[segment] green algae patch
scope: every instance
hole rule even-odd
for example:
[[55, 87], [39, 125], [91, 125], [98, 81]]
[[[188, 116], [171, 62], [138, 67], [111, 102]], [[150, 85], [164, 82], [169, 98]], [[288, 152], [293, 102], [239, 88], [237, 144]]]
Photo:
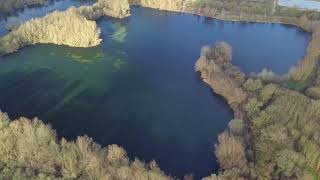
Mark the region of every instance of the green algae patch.
[[71, 57], [74, 59], [82, 59], [83, 57], [79, 55], [73, 54], [71, 54]]
[[120, 43], [124, 43], [126, 39], [127, 35], [127, 27], [120, 24], [121, 23], [116, 23], [114, 26], [115, 32], [111, 35], [111, 39], [116, 42]]
[[292, 90], [296, 90], [299, 91], [305, 89], [306, 85], [306, 84], [301, 82], [297, 82], [289, 81], [287, 84], [288, 88]]
[[104, 58], [104, 53], [103, 52], [99, 52], [95, 54], [94, 58]]
[[121, 59], [116, 59], [114, 63], [113, 62], [113, 67], [118, 70], [120, 70], [127, 62]]
[[[96, 63], [102, 61], [105, 57], [105, 55], [101, 49], [91, 48], [70, 48], [63, 53], [65, 58], [81, 63], [91, 63], [89, 64]], [[55, 53], [52, 54], [55, 55]], [[58, 52], [57, 54], [59, 54]]]

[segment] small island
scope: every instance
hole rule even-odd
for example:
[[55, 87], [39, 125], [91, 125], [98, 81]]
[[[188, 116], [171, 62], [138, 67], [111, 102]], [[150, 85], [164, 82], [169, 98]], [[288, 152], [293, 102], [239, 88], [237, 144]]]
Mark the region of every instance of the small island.
[[36, 18], [26, 22], [10, 32], [8, 35], [0, 38], [0, 56], [14, 52], [23, 47], [34, 44], [43, 43], [72, 46], [70, 47], [91, 47], [99, 45], [101, 41], [100, 36], [100, 31], [95, 21], [96, 20], [103, 16], [109, 16], [117, 18], [123, 18], [130, 15], [129, 8], [129, 2], [125, 0], [114, 1], [110, 0], [100, 0], [91, 6], [82, 6], [78, 8], [72, 7], [65, 11], [61, 12], [56, 11], [41, 18]]

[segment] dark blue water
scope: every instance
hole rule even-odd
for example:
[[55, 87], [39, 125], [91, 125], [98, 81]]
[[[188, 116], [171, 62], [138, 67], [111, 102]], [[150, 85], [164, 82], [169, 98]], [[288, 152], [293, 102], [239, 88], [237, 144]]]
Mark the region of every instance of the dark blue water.
[[280, 74], [284, 73], [302, 57], [309, 38], [308, 34], [294, 27], [276, 24], [229, 22], [210, 19], [191, 15], [163, 12], [142, 8], [133, 8], [131, 17], [125, 20], [101, 19], [98, 23], [102, 30], [103, 42], [101, 46], [86, 49], [49, 45], [38, 45], [26, 48], [16, 53], [0, 59], [0, 109], [9, 113], [12, 117], [23, 116], [32, 117], [37, 116], [49, 123], [56, 129], [59, 136], [73, 139], [77, 136], [86, 134], [102, 145], [118, 144], [125, 148], [131, 158], [137, 157], [146, 161], [156, 160], [162, 169], [172, 175], [180, 177], [188, 173], [194, 173], [197, 177], [206, 176], [216, 171], [218, 167], [213, 153], [218, 133], [222, 132], [233, 117], [230, 108], [222, 98], [214, 94], [207, 85], [202, 82], [194, 71], [194, 65], [199, 55], [201, 46], [220, 41], [227, 41], [233, 48], [233, 62], [246, 72], [259, 71], [266, 67]]

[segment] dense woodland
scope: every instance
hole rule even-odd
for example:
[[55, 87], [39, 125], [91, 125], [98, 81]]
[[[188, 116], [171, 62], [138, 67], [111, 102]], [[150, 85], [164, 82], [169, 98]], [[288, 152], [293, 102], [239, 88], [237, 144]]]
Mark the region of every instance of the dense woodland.
[[274, 1], [272, 0], [258, 0], [254, 1], [250, 0], [243, 0], [239, 1], [233, 0], [198, 0], [196, 5], [200, 7], [200, 8], [204, 8], [208, 9], [210, 8], [214, 9], [215, 13], [219, 13], [218, 12], [222, 13], [231, 12], [234, 14], [239, 14], [243, 13], [254, 14], [271, 15], [274, 5]]
[[[312, 33], [312, 38], [305, 55], [296, 66], [292, 68], [284, 78], [268, 72], [255, 75], [246, 75], [232, 64], [232, 47], [225, 43], [219, 43], [212, 46], [204, 46], [194, 69], [199, 72], [204, 81], [210, 85], [215, 93], [223, 96], [234, 111], [234, 119], [230, 121], [228, 129], [219, 135], [218, 143], [213, 151], [220, 163], [220, 171], [205, 178], [209, 180], [244, 179], [320, 179], [320, 68], [318, 68], [320, 47], [320, 28], [319, 23], [320, 13], [302, 11], [292, 8], [286, 8], [275, 6], [274, 1], [264, 0], [243, 0], [239, 1], [231, 0], [148, 0], [112, 1], [119, 3], [110, 5], [110, 0], [100, 0], [95, 5], [70, 9], [65, 12], [56, 12], [43, 18], [33, 20], [23, 25], [0, 40], [0, 50], [3, 54], [11, 52], [21, 47], [20, 43], [32, 44], [37, 43], [59, 43], [62, 37], [70, 35], [55, 31], [56, 26], [63, 23], [66, 31], [70, 30], [67, 24], [77, 27], [80, 22], [82, 31], [74, 37], [84, 37], [82, 41], [94, 45], [99, 44], [99, 30], [93, 21], [104, 15], [126, 17], [130, 14], [129, 9], [131, 4], [165, 10], [186, 12], [224, 19], [277, 22], [296, 25]], [[31, 121], [22, 118], [11, 122], [6, 114], [1, 113], [0, 120], [0, 168], [4, 178], [19, 177], [36, 177], [40, 179], [44, 177], [80, 179], [133, 179], [165, 179], [169, 178], [157, 167], [154, 161], [149, 166], [139, 161], [130, 162], [122, 149], [114, 145], [104, 148], [100, 147], [87, 137], [80, 137], [76, 142], [58, 141], [54, 132], [38, 120]], [[73, 18], [59, 18], [58, 22], [55, 17], [68, 15]], [[71, 36], [69, 45], [78, 42]], [[86, 39], [86, 33], [91, 33], [90, 40]], [[52, 30], [49, 35], [45, 33], [48, 29]], [[83, 23], [87, 23], [87, 28], [83, 28]], [[32, 148], [44, 150], [39, 152]], [[29, 32], [40, 32], [36, 35]], [[51, 26], [46, 23], [50, 20]]]
[[196, 71], [199, 71], [204, 81], [209, 84], [216, 93], [221, 95], [226, 99], [233, 109], [235, 113], [235, 119], [229, 123], [229, 128], [218, 137], [219, 143], [216, 147], [215, 152], [221, 168], [221, 172], [217, 175], [211, 175], [208, 179], [276, 179], [317, 179], [320, 174], [320, 101], [306, 96], [302, 91], [290, 90], [287, 86], [286, 82], [276, 83], [265, 81], [260, 78], [247, 78], [243, 82], [243, 77], [237, 68], [231, 64], [231, 51], [229, 46], [225, 43], [219, 43], [210, 47], [204, 47], [201, 52], [201, 56], [196, 64]]

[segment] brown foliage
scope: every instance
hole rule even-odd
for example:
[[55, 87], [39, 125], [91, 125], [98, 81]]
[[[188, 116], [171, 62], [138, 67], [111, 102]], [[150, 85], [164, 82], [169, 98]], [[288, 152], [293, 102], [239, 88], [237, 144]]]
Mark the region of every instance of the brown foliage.
[[154, 161], [148, 165], [138, 160], [130, 161], [124, 149], [116, 145], [110, 145], [106, 147], [102, 147], [94, 142], [92, 139], [86, 136], [77, 138], [76, 142], [69, 142], [64, 139], [58, 142], [55, 131], [38, 119], [31, 120], [24, 118], [11, 121], [6, 114], [0, 112], [0, 179], [68, 179], [91, 180], [98, 180], [102, 179], [109, 180], [119, 179], [128, 180], [134, 179], [147, 180], [164, 180], [171, 179], [162, 172]]
[[103, 11], [105, 16], [109, 16], [118, 18], [122, 18], [126, 17], [130, 15], [130, 8], [129, 1], [127, 0], [115, 0], [117, 1], [111, 0], [98, 0], [97, 5], [97, 6], [102, 8]]
[[130, 0], [130, 4], [139, 5], [145, 7], [146, 7], [163, 10], [174, 11], [183, 11], [189, 6], [192, 4], [193, 0]]
[[23, 24], [18, 28], [0, 39], [0, 55], [4, 55], [16, 51], [22, 47], [39, 43], [50, 43], [60, 45], [65, 45], [73, 47], [90, 47], [99, 45], [101, 41], [100, 37], [100, 30], [97, 26], [96, 22], [91, 20], [96, 20], [104, 15], [119, 18], [123, 18], [130, 15], [130, 8], [128, 0], [119, 0], [115, 1], [107, 0], [98, 0], [98, 2], [91, 6], [82, 6], [78, 8], [72, 7], [65, 11], [61, 12], [56, 11], [41, 18], [35, 18]]
[[246, 99], [247, 95], [242, 89], [241, 85], [244, 81], [244, 74], [237, 68], [231, 64], [232, 53], [231, 48], [227, 43], [222, 42], [215, 45], [211, 47], [204, 46], [201, 51], [201, 56], [196, 63], [195, 67], [196, 71], [200, 72], [203, 80], [210, 85], [214, 92], [226, 98], [228, 102], [232, 107], [236, 107], [240, 104]]
[[218, 136], [218, 140], [219, 144], [217, 145], [216, 146], [215, 154], [218, 159], [221, 168], [225, 170], [235, 168], [242, 168], [246, 165], [247, 161], [245, 155], [245, 149], [241, 142], [238, 140], [233, 136], [226, 133], [223, 133]]
[[99, 37], [100, 35], [100, 29], [97, 27], [96, 22], [88, 20], [79, 13], [76, 8], [72, 7], [67, 10], [63, 12], [56, 11], [44, 17], [40, 18], [33, 19], [27, 22], [20, 26], [17, 30], [13, 31], [0, 39], [0, 55], [11, 53], [22, 47], [29, 45], [40, 43], [51, 43], [61, 45], [66, 45], [74, 47], [91, 47], [100, 44], [101, 40]]
[[312, 37], [307, 49], [307, 51], [303, 59], [299, 61], [299, 62], [295, 67], [290, 70], [290, 78], [295, 81], [298, 82], [302, 82], [310, 79], [315, 73], [318, 64], [319, 58], [319, 54], [320, 46], [319, 48], [320, 40], [320, 26], [316, 26], [312, 31]]

